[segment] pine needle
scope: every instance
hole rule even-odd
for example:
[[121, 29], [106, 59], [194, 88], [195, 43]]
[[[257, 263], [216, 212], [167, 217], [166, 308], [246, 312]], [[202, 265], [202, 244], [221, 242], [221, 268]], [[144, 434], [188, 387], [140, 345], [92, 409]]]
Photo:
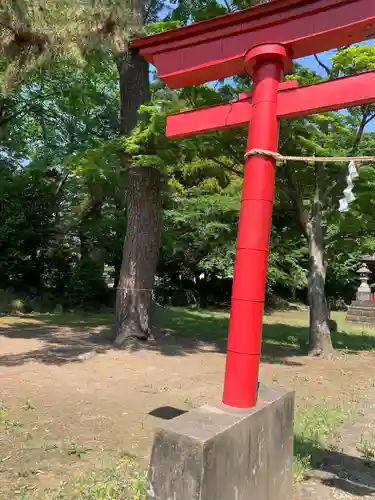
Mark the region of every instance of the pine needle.
[[62, 57], [70, 57], [82, 62], [87, 53], [102, 43], [107, 43], [117, 57], [126, 51], [131, 34], [135, 32], [140, 23], [135, 17], [130, 1], [128, 6], [124, 0], [93, 0], [89, 1], [79, 0], [0, 0], [0, 55], [5, 61], [5, 68], [0, 77], [0, 88], [5, 94], [21, 80], [27, 72], [37, 67], [45, 66], [50, 60]]

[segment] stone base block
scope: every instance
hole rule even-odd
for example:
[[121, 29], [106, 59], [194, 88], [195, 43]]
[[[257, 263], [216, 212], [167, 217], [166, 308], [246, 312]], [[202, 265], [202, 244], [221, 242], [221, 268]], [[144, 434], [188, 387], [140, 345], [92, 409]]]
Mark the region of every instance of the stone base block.
[[294, 394], [277, 387], [268, 387], [260, 386], [257, 406], [249, 410], [239, 410], [222, 405], [201, 407], [167, 422], [156, 433], [153, 446], [149, 471], [148, 500], [291, 500], [292, 494], [293, 432]]
[[353, 323], [357, 323], [364, 326], [375, 327], [375, 302], [371, 301], [362, 302], [358, 301], [354, 301], [349, 307], [347, 312], [346, 321]]

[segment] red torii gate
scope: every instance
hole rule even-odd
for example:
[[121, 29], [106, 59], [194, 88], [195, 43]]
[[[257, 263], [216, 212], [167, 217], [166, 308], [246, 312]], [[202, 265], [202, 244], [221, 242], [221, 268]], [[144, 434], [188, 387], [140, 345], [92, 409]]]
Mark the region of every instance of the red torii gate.
[[[375, 37], [375, 0], [274, 0], [266, 4], [178, 29], [135, 40], [133, 44], [147, 60], [156, 66], [163, 81], [172, 88], [194, 85], [247, 72], [253, 77], [253, 92], [241, 96], [237, 102], [192, 111], [170, 116], [167, 122], [167, 136], [171, 138], [183, 137], [249, 124], [247, 151], [258, 150], [278, 152], [278, 120], [375, 102], [375, 72], [371, 72], [300, 88], [296, 82], [282, 82], [283, 75], [292, 69], [292, 59], [310, 55]], [[223, 403], [238, 408], [250, 408], [256, 404], [261, 346], [263, 311], [275, 178], [275, 160], [267, 155], [258, 154], [249, 156], [246, 160], [234, 272]]]

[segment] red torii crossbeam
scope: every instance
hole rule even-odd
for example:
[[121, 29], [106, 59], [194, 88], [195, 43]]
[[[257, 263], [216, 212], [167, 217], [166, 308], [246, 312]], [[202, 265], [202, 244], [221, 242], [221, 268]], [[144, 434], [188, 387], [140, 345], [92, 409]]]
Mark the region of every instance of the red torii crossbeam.
[[[365, 73], [303, 87], [299, 87], [297, 82], [293, 80], [281, 83], [278, 91], [277, 114], [279, 119], [295, 118], [304, 116], [373, 103], [375, 99], [375, 70]], [[166, 133], [167, 137], [173, 139], [208, 133], [247, 125], [251, 121], [252, 111], [252, 100], [251, 95], [241, 95], [238, 101], [179, 113], [168, 117]]]
[[[169, 117], [167, 133], [169, 137], [180, 137], [249, 124], [247, 151], [256, 150], [278, 151], [279, 118], [295, 117], [357, 105], [375, 102], [375, 77], [373, 72], [305, 87], [297, 87], [296, 83], [282, 82], [283, 75], [292, 69], [292, 59], [375, 37], [375, 0], [275, 0], [263, 5], [165, 33], [135, 40], [133, 44], [147, 60], [156, 66], [162, 79], [172, 88], [193, 85], [246, 72], [253, 76], [253, 90], [251, 96], [243, 96], [236, 102], [189, 112]], [[275, 178], [275, 159], [258, 154], [246, 159], [235, 261], [223, 403], [238, 408], [250, 408], [256, 404], [261, 346], [263, 312]]]
[[135, 40], [132, 45], [139, 48], [143, 56], [156, 66], [162, 79], [172, 88], [177, 88], [220, 79], [245, 72], [244, 57], [248, 51], [262, 44], [269, 43], [283, 44], [291, 58], [299, 58], [372, 38], [375, 32], [375, 0], [275, 0], [266, 4], [210, 20], [196, 23], [186, 27]]

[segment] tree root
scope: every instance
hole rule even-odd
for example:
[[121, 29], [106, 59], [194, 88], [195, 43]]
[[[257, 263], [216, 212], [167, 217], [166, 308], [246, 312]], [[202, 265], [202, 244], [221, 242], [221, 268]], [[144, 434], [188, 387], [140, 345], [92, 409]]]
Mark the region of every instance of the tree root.
[[138, 335], [134, 333], [130, 334], [126, 332], [123, 332], [118, 335], [113, 342], [113, 346], [118, 349], [126, 349], [130, 347], [140, 346], [140, 344], [149, 341], [150, 335], [143, 332], [140, 332]]

